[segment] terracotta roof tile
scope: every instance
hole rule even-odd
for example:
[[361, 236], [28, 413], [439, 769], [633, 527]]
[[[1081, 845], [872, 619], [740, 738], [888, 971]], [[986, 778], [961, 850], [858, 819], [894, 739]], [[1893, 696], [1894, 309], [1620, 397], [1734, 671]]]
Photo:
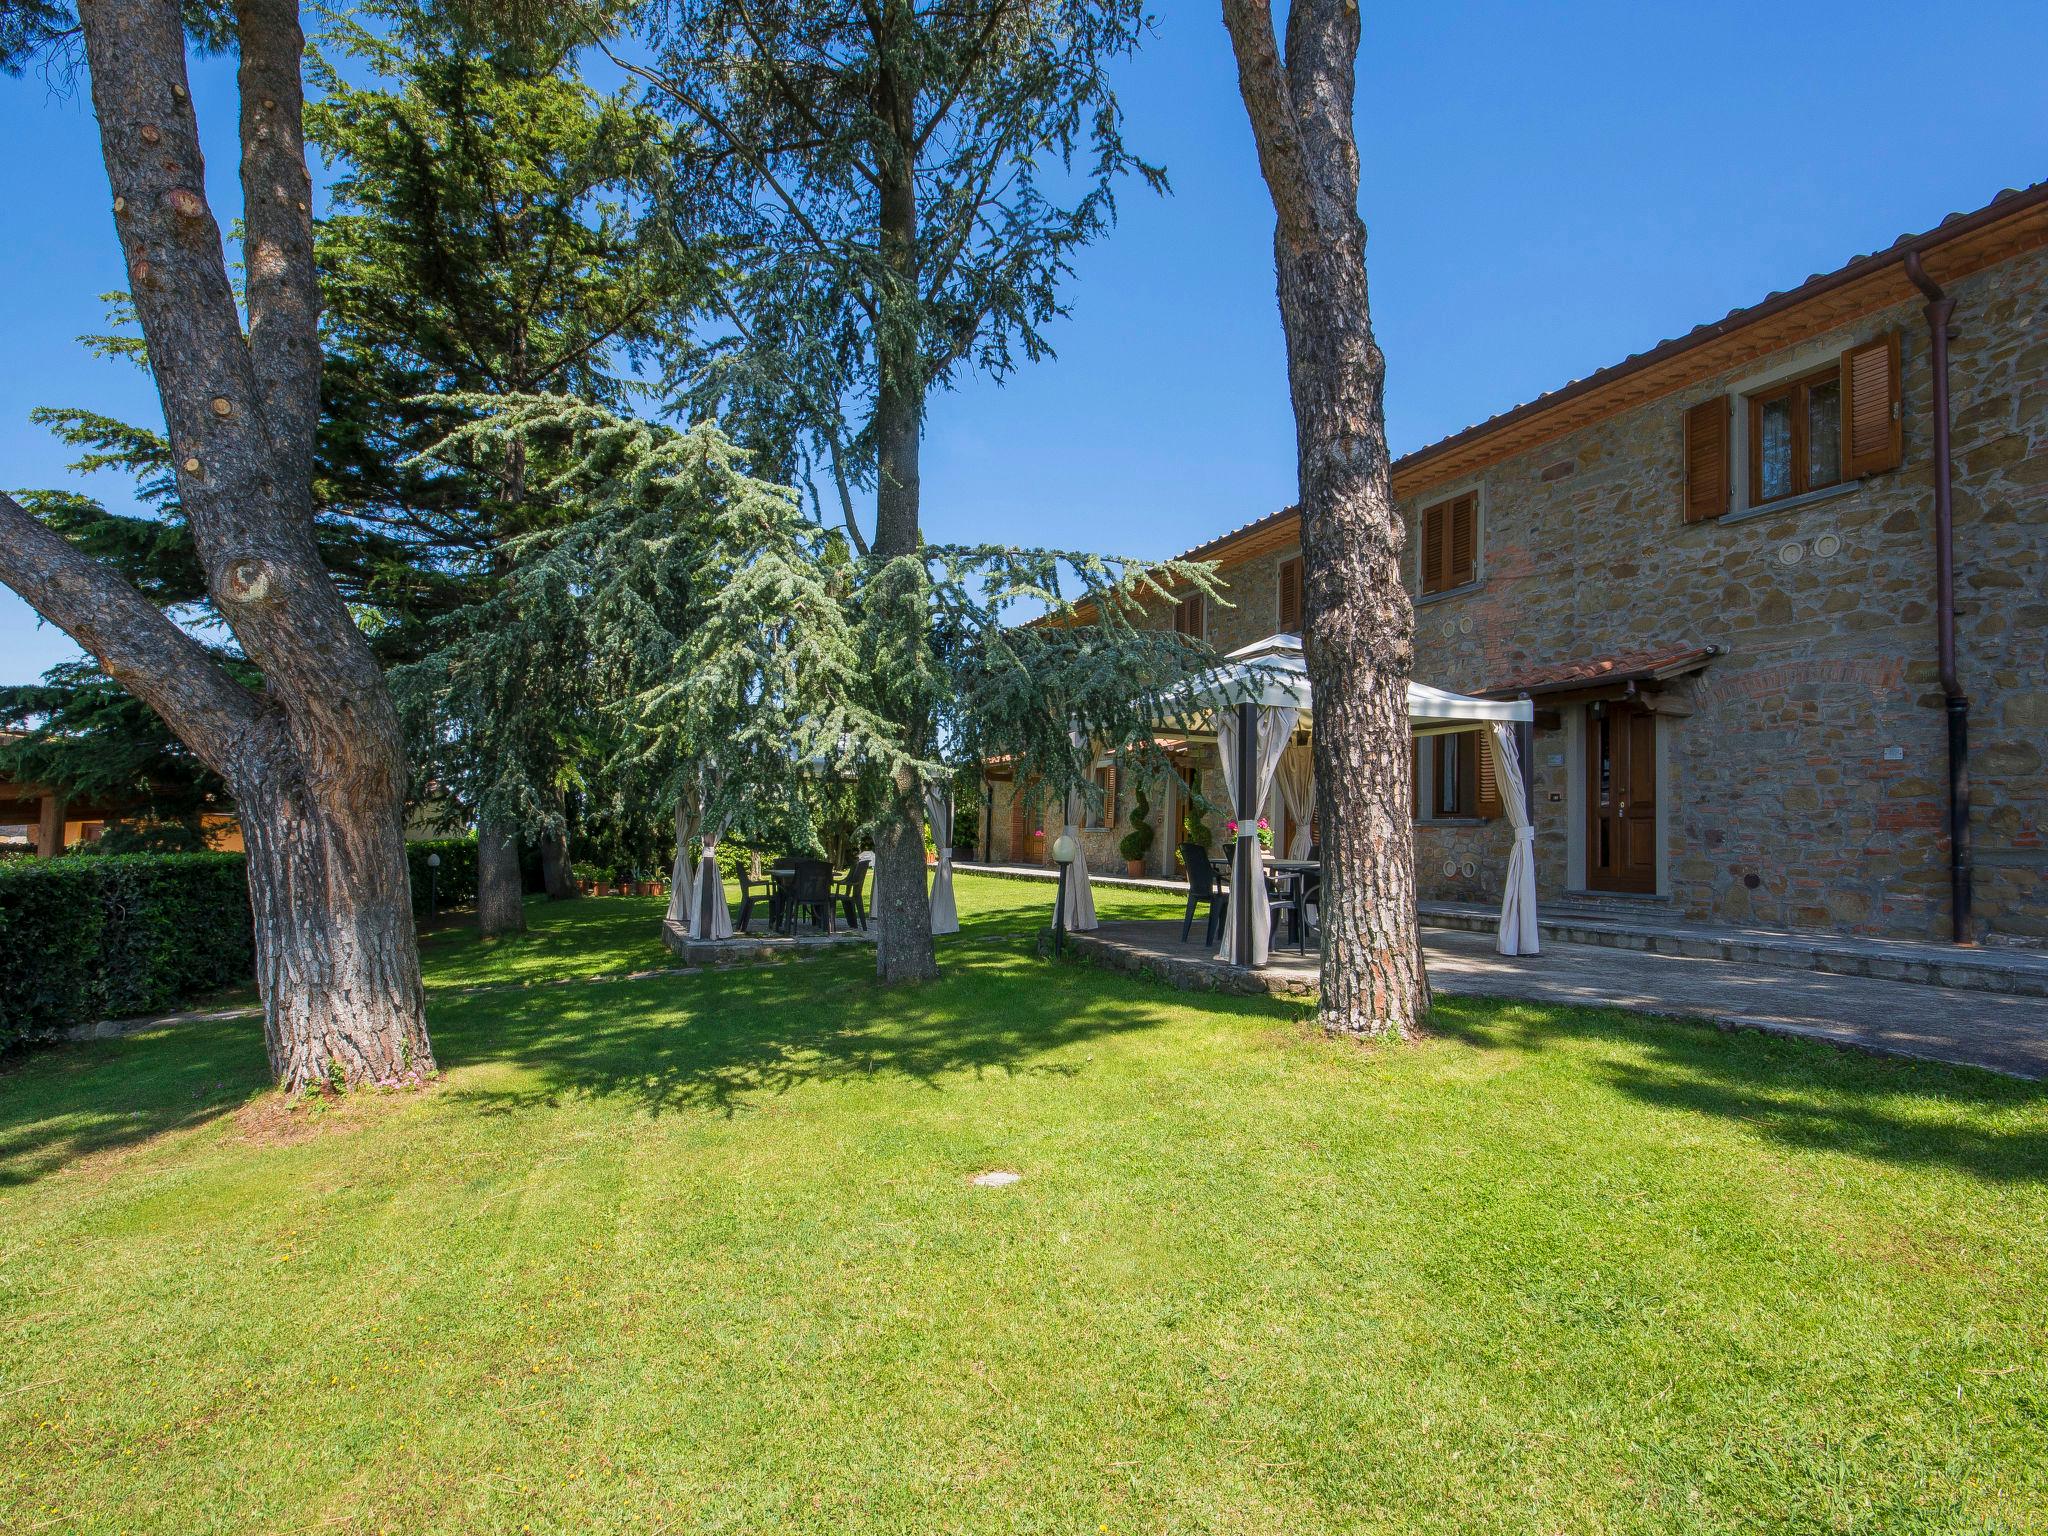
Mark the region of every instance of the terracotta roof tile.
[[[2048, 179], [2019, 189], [2005, 189], [1976, 211], [1952, 213], [1928, 231], [1902, 235], [1882, 250], [1855, 258], [1831, 272], [1815, 274], [1793, 288], [1772, 293], [1757, 302], [1630, 356], [1396, 458], [1392, 467], [1397, 474], [1462, 445], [1482, 439], [1508, 425], [1539, 414], [1625, 376], [1739, 330], [1902, 259], [1907, 252], [1930, 249], [1962, 234], [2025, 214], [2048, 201]], [[1206, 559], [1299, 513], [1292, 505], [1207, 540], [1178, 558]]]
[[1623, 653], [1587, 660], [1571, 661], [1526, 669], [1478, 690], [1482, 696], [1507, 696], [1556, 692], [1613, 683], [1662, 679], [1696, 670], [1721, 653], [1719, 646], [1705, 645]]

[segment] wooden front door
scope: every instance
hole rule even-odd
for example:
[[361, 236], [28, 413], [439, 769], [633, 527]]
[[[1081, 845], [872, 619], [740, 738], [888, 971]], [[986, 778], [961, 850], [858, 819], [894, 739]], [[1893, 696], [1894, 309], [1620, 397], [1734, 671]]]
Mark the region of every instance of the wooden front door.
[[1026, 813], [1026, 796], [1024, 783], [1013, 780], [1009, 827], [1010, 862], [1026, 862], [1034, 856], [1030, 834], [1031, 830]]
[[1617, 700], [1594, 705], [1588, 709], [1586, 772], [1587, 808], [1587, 884], [1590, 889], [1634, 893], [1653, 893], [1656, 888], [1656, 786], [1655, 717], [1632, 700]]

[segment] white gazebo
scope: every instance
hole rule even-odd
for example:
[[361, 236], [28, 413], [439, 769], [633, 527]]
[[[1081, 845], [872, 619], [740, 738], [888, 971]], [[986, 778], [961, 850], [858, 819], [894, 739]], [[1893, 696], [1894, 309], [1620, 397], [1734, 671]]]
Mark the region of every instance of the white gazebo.
[[[1263, 857], [1255, 826], [1272, 788], [1281, 757], [1297, 726], [1308, 726], [1313, 716], [1312, 691], [1299, 635], [1278, 634], [1240, 649], [1173, 695], [1174, 706], [1184, 703], [1191, 723], [1205, 714], [1211, 722], [1238, 830], [1232, 861], [1232, 890], [1251, 899], [1234, 899], [1221, 959], [1255, 968], [1267, 963], [1268, 926]], [[1528, 699], [1494, 700], [1463, 695], [1411, 681], [1407, 686], [1410, 727], [1416, 737], [1491, 730], [1497, 743], [1504, 804], [1514, 829], [1496, 948], [1508, 955], [1538, 952], [1531, 808], [1527, 796], [1533, 706]]]

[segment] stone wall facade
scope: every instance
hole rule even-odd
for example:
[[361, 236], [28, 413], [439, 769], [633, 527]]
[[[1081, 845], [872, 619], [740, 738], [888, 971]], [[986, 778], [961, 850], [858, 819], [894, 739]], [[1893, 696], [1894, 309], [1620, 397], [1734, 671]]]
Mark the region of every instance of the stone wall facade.
[[[1478, 577], [1466, 587], [1417, 599], [1417, 680], [1466, 692], [1485, 692], [1535, 669], [1629, 654], [1714, 646], [1719, 652], [1694, 674], [1649, 688], [1657, 761], [1654, 890], [1628, 899], [1684, 919], [1917, 939], [1947, 938], [1946, 727], [1936, 657], [1930, 342], [1919, 303], [1879, 313], [1404, 500], [1412, 571], [1422, 507], [1473, 490], [1479, 499]], [[1957, 280], [1951, 364], [1958, 660], [1970, 701], [1976, 936], [1990, 943], [2048, 944], [2048, 444], [2048, 252], [2034, 250]], [[1750, 511], [1745, 454], [1735, 446], [1736, 510], [1713, 522], [1684, 521], [1684, 413], [1697, 402], [1725, 393], [1746, 435], [1743, 393], [1828, 363], [1847, 348], [1889, 330], [1900, 334], [1903, 459], [1898, 469]], [[1533, 764], [1540, 897], [1554, 901], [1586, 890], [1586, 752], [1596, 695], [1540, 695]], [[1419, 821], [1418, 869], [1423, 898], [1498, 900], [1510, 838], [1506, 821]], [[1277, 630], [1279, 565], [1297, 551], [1281, 547], [1224, 568], [1230, 606], [1210, 605], [1208, 638], [1224, 652]], [[1154, 863], [1171, 870], [1165, 818]]]

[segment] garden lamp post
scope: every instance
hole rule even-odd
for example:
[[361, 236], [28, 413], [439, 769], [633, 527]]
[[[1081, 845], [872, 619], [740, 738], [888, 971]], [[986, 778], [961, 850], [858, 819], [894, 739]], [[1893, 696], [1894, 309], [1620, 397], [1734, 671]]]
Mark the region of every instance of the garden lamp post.
[[1056, 954], [1063, 953], [1066, 926], [1065, 911], [1070, 868], [1076, 852], [1075, 840], [1063, 831], [1053, 843], [1053, 856], [1059, 871], [1058, 876], [1054, 933]]
[[438, 869], [441, 863], [441, 857], [437, 851], [429, 854], [426, 860], [430, 877], [430, 922], [437, 919], [438, 901]]

